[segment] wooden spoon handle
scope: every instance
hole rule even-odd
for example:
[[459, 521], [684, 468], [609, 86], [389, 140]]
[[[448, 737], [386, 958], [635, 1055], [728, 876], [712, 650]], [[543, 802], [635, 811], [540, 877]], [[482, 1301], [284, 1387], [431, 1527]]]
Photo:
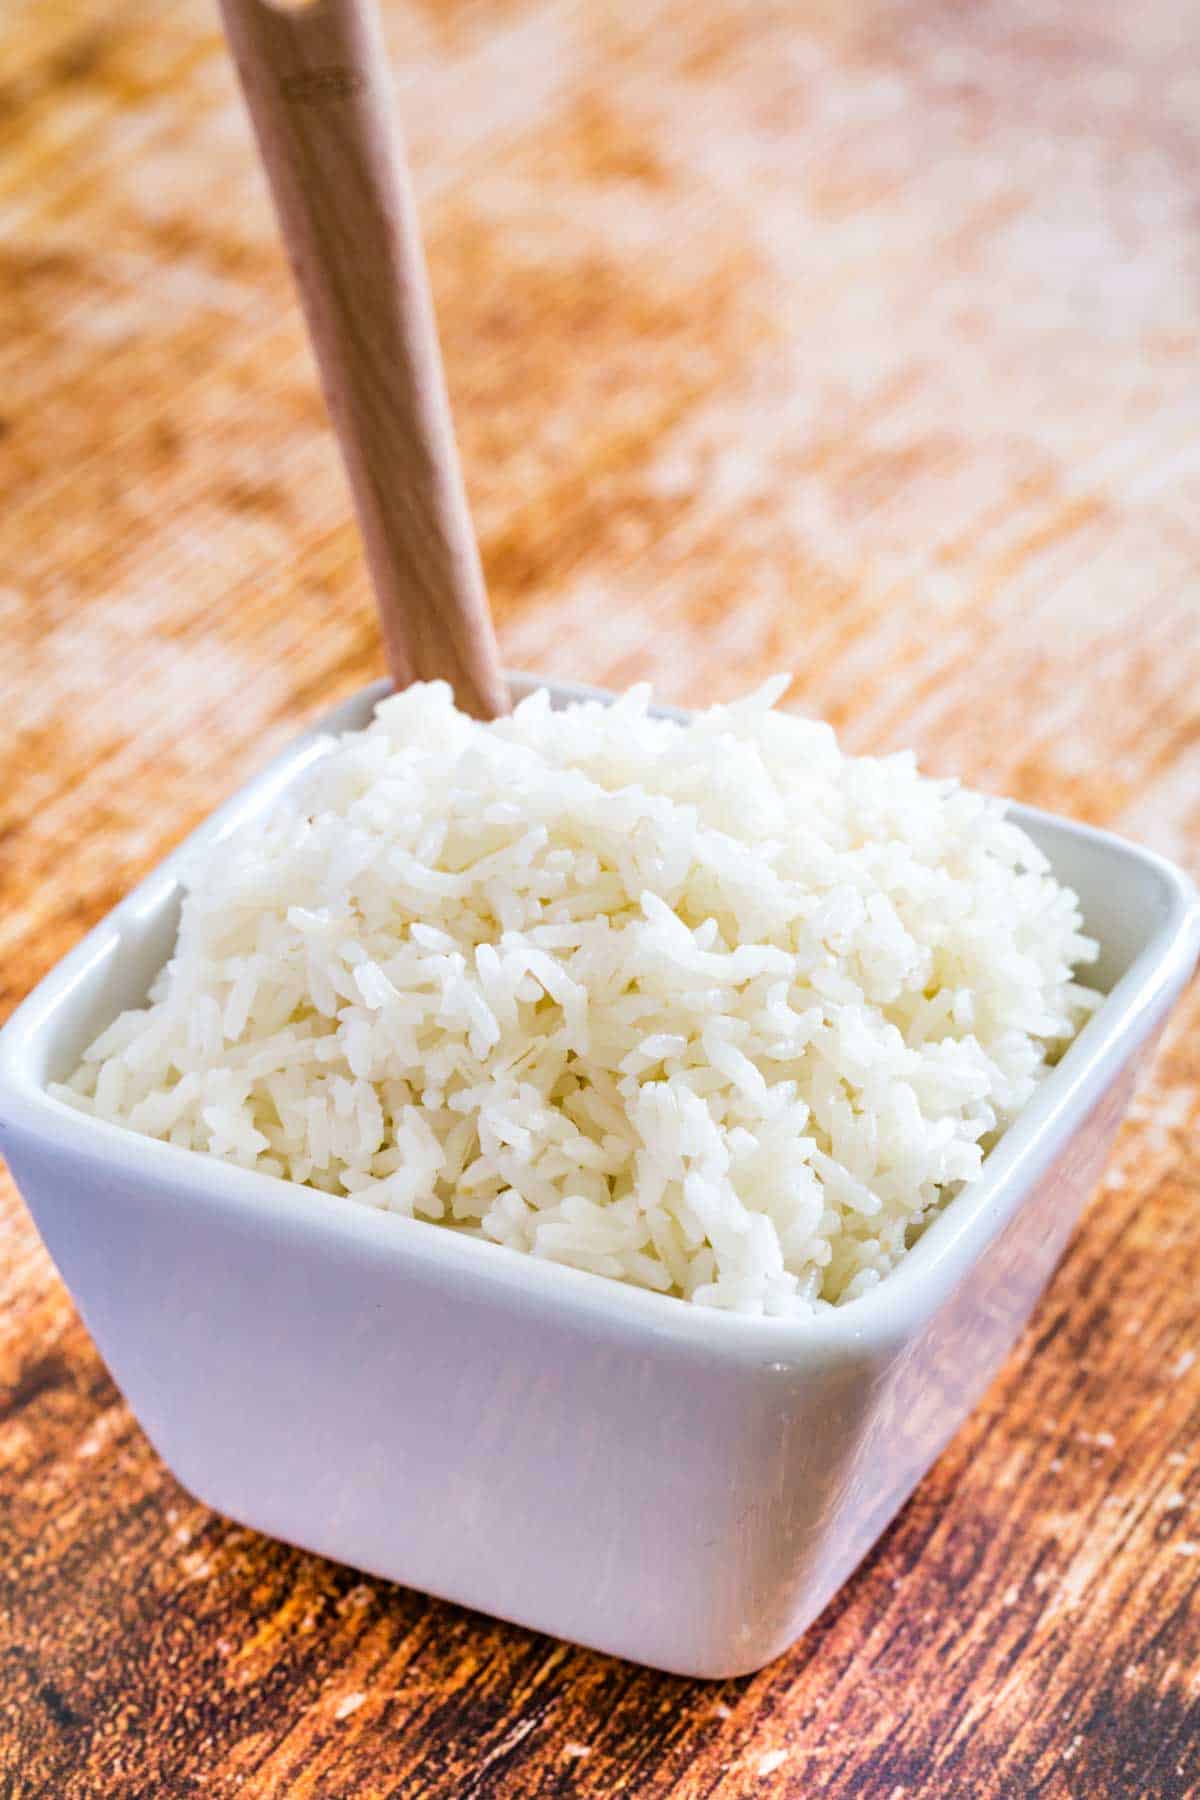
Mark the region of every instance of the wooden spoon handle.
[[390, 104], [388, 64], [374, 0], [311, 0], [306, 6], [274, 0], [221, 0], [223, 15], [272, 191], [353, 490], [395, 683], [440, 677], [450, 680], [459, 705], [485, 719], [509, 710], [457, 455], [413, 195]]

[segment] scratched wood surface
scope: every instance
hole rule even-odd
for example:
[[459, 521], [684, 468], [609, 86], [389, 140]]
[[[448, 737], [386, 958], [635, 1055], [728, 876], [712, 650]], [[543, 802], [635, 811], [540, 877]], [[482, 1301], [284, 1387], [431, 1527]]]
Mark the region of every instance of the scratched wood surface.
[[[961, 8], [941, 0], [637, 0], [409, 1], [388, 6], [389, 39], [417, 177], [469, 486], [508, 662], [613, 683], [651, 675], [669, 699], [701, 702], [781, 667], [797, 670], [796, 703], [834, 719], [853, 748], [916, 745], [928, 766], [1114, 827], [1194, 865], [1200, 848], [1200, 9], [1194, 1], [1007, 0]], [[777, 1796], [1180, 1796], [1200, 1792], [1200, 1165], [1196, 996], [1182, 1010], [1053, 1286], [996, 1385], [859, 1572], [794, 1650], [758, 1677], [713, 1686], [660, 1677], [427, 1600], [233, 1528], [182, 1493], [156, 1460], [107, 1376], [9, 1183], [0, 1192], [0, 1791], [6, 1800], [610, 1796], [652, 1800]], [[380, 671], [380, 652], [345, 492], [228, 65], [205, 0], [8, 0], [0, 16], [0, 980], [6, 1009], [173, 843], [316, 711]]]

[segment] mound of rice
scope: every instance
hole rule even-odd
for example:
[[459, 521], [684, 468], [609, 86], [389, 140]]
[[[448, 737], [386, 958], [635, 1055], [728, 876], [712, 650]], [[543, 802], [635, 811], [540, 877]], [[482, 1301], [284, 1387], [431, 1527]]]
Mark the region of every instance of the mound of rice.
[[125, 1013], [92, 1045], [63, 1097], [109, 1121], [261, 1171], [706, 1305], [779, 1316], [855, 1299], [893, 1270], [931, 1215], [979, 1171], [983, 1157], [1098, 1000], [1072, 974], [1094, 956], [1073, 896], [998, 802], [918, 773], [911, 757], [847, 758], [827, 726], [771, 711], [787, 680], [681, 724], [648, 715], [648, 689], [555, 712], [542, 691], [487, 727], [457, 712], [445, 684], [421, 684], [383, 702], [368, 729], [341, 737], [278, 810], [189, 871], [177, 947], [144, 1009]]

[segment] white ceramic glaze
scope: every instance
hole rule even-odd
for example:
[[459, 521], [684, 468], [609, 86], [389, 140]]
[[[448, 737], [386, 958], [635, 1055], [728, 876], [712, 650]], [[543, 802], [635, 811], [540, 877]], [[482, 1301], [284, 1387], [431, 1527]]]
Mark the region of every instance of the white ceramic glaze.
[[[0, 1147], [99, 1348], [158, 1452], [187, 1487], [222, 1513], [296, 1544], [502, 1617], [675, 1672], [718, 1678], [759, 1668], [804, 1630], [887, 1524], [998, 1368], [1046, 1281], [1106, 1156], [1134, 1080], [1200, 951], [1200, 908], [1190, 882], [1167, 862], [1100, 832], [1020, 808], [1014, 812], [1081, 896], [1088, 927], [1105, 946], [1099, 979], [1110, 995], [984, 1168], [882, 1287], [843, 1309], [803, 1321], [769, 1321], [712, 1312], [220, 1163], [88, 1118], [45, 1093], [119, 1008], [139, 1001], [174, 939], [179, 858], [254, 815], [321, 750], [312, 731], [158, 869], [44, 980], [0, 1034]], [[383, 687], [373, 687], [322, 722], [325, 731], [364, 723]]]

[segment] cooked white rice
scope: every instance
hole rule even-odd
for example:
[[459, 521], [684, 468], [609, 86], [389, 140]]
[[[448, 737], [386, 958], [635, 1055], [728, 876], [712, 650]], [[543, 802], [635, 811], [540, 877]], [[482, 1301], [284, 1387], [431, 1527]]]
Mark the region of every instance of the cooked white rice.
[[457, 712], [444, 683], [417, 685], [381, 704], [370, 727], [335, 740], [292, 798], [189, 871], [177, 947], [143, 1009], [125, 1013], [94, 1042], [62, 1097], [141, 1133], [549, 1259], [712, 1306], [777, 1316], [858, 1298], [894, 1268], [933, 1212], [979, 1172], [982, 1158], [1097, 1001], [1071, 974], [1094, 956], [1074, 898], [998, 802], [917, 773], [912, 756], [844, 757], [829, 727], [770, 710], [787, 681], [681, 724], [648, 716], [648, 689], [555, 712], [543, 691], [486, 727]]

